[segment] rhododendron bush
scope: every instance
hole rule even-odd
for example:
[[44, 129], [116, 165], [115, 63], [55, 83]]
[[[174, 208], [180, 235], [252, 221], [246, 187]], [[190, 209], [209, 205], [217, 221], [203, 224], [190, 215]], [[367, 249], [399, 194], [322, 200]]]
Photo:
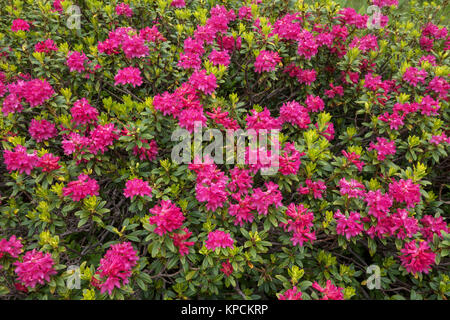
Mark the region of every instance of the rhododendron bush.
[[[5, 299], [385, 299], [448, 299], [450, 289], [449, 266], [450, 235], [447, 220], [450, 211], [449, 36], [442, 2], [410, 2], [399, 11], [398, 1], [376, 0], [366, 2], [376, 14], [362, 14], [333, 1], [229, 0], [138, 0], [108, 1], [14, 0], [0, 3], [0, 298]], [[201, 130], [216, 129], [225, 135], [228, 130], [279, 131], [271, 146], [280, 151], [276, 171], [268, 174], [275, 152], [267, 146], [245, 147], [242, 162], [218, 162], [208, 156], [183, 161], [174, 161], [173, 152], [180, 141], [171, 135], [182, 128], [191, 138]], [[206, 133], [202, 145], [206, 147], [212, 139]]]

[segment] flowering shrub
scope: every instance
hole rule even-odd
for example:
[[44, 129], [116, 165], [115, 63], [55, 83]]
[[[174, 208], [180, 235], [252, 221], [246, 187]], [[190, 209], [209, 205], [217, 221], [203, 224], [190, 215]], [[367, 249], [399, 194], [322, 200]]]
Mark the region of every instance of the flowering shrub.
[[[412, 1], [400, 11], [396, 0], [367, 1], [380, 8], [380, 16], [361, 14], [332, 1], [230, 0], [162, 0], [84, 1], [20, 0], [1, 5], [0, 40], [0, 297], [7, 299], [170, 299], [229, 298], [309, 300], [330, 299], [448, 299], [450, 290], [449, 265], [450, 235], [446, 219], [450, 211], [449, 110], [450, 37], [439, 0], [432, 3]], [[190, 138], [198, 133], [197, 123], [225, 134], [226, 130], [280, 131], [273, 145], [280, 151], [276, 173], [265, 174], [275, 153], [264, 146], [246, 147], [242, 163], [215, 163], [209, 156], [182, 164], [172, 159], [178, 143], [171, 134], [182, 127]], [[74, 17], [70, 5], [77, 5], [82, 15]], [[79, 18], [79, 25], [68, 22]]]

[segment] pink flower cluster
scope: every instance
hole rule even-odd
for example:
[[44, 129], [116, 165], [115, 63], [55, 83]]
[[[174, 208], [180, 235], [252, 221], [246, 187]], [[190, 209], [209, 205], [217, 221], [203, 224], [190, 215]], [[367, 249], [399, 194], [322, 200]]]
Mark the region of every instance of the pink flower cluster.
[[37, 156], [37, 152], [35, 151], [31, 154], [27, 153], [27, 148], [18, 144], [14, 149], [14, 151], [4, 150], [4, 162], [8, 171], [12, 171], [17, 170], [21, 173], [25, 173], [29, 175], [31, 172], [37, 165], [39, 161], [39, 157]]
[[310, 117], [308, 113], [308, 109], [301, 105], [296, 101], [291, 101], [283, 104], [280, 110], [280, 119], [284, 122], [288, 122], [292, 124], [297, 126], [302, 129], [307, 129], [311, 121]]
[[402, 265], [406, 268], [407, 272], [414, 273], [419, 273], [423, 272], [428, 274], [432, 267], [435, 262], [436, 255], [430, 248], [427, 242], [423, 241], [416, 240], [405, 243], [405, 247], [400, 250], [402, 254], [400, 258]]
[[36, 43], [35, 47], [35, 51], [38, 52], [50, 53], [52, 51], [58, 51], [58, 49], [56, 45], [52, 39], [48, 39], [41, 42]]
[[74, 122], [78, 125], [82, 125], [90, 123], [97, 123], [98, 113], [97, 109], [91, 106], [86, 98], [82, 98], [74, 102], [74, 105], [70, 110], [72, 117], [72, 121]]
[[89, 61], [88, 60], [87, 56], [82, 52], [74, 51], [68, 53], [66, 63], [69, 68], [69, 71], [76, 71], [79, 73], [85, 71], [85, 61]]
[[114, 78], [116, 86], [120, 84], [124, 85], [129, 84], [130, 84], [134, 87], [142, 85], [143, 81], [142, 82], [141, 72], [138, 68], [132, 67], [125, 67], [125, 68], [118, 70], [118, 72]]
[[348, 217], [347, 217], [340, 212], [340, 210], [336, 210], [338, 211], [333, 215], [337, 222], [336, 230], [337, 234], [344, 235], [348, 240], [352, 237], [354, 237], [362, 233], [364, 229], [361, 220], [360, 213], [351, 211]]
[[302, 297], [302, 292], [295, 286], [291, 289], [289, 289], [284, 292], [284, 294], [280, 294], [278, 298], [280, 300], [302, 300], [301, 295]]
[[273, 71], [274, 71], [277, 65], [282, 59], [277, 52], [273, 52], [264, 50], [262, 50], [256, 58], [256, 60], [254, 64], [255, 70], [257, 73], [261, 73], [264, 71], [268, 72]]
[[342, 178], [339, 182], [338, 186], [340, 190], [340, 194], [343, 195], [347, 195], [349, 199], [350, 198], [360, 198], [364, 197], [365, 193], [365, 186], [361, 183], [354, 179], [352, 179], [348, 181], [344, 178]]
[[326, 286], [322, 287], [316, 282], [313, 283], [312, 287], [322, 293], [322, 298], [319, 300], [344, 300], [343, 289], [343, 288], [335, 286], [336, 285], [332, 284], [331, 280], [327, 280], [326, 282]]
[[80, 174], [77, 180], [69, 182], [67, 186], [63, 188], [63, 195], [71, 197], [73, 201], [79, 201], [85, 198], [90, 195], [90, 196], [99, 195], [99, 186], [96, 180], [89, 178], [89, 176], [85, 174]]
[[188, 228], [184, 228], [180, 231], [182, 231], [182, 233], [174, 233], [170, 236], [172, 239], [175, 246], [178, 247], [180, 255], [183, 256], [189, 253], [189, 246], [192, 246], [196, 243], [192, 241], [186, 241], [192, 234], [193, 233], [188, 230]]
[[105, 255], [100, 261], [97, 273], [100, 279], [99, 283], [94, 282], [99, 289], [101, 293], [107, 292], [111, 295], [115, 287], [119, 288], [124, 285], [128, 284], [130, 278], [132, 274], [132, 269], [136, 265], [139, 258], [136, 251], [135, 251], [130, 242], [125, 242], [116, 244], [110, 246]]
[[[174, 93], [165, 92], [161, 95], [157, 94], [154, 98], [153, 103], [155, 109], [160, 111], [165, 115], [169, 114], [178, 119], [180, 127], [184, 128], [193, 133], [195, 123], [198, 122], [205, 126], [207, 120], [203, 111], [203, 107], [200, 102], [200, 98], [197, 91], [189, 82], [185, 82], [183, 85], [177, 88]], [[195, 82], [196, 84], [201, 86], [208, 92], [212, 87], [207, 85], [209, 83]], [[197, 78], [193, 78], [196, 82]]]
[[303, 246], [304, 242], [313, 242], [316, 238], [314, 229], [312, 231], [314, 216], [313, 212], [308, 210], [302, 203], [296, 206], [293, 202], [287, 207], [286, 214], [289, 218], [285, 227], [288, 231], [293, 233], [291, 240], [294, 246], [296, 245]]
[[125, 187], [124, 192], [124, 196], [127, 198], [132, 198], [135, 196], [149, 196], [151, 197], [152, 188], [149, 186], [148, 182], [138, 178], [133, 178], [135, 179], [128, 180]]
[[395, 142], [396, 141], [389, 141], [385, 138], [381, 137], [377, 137], [377, 142], [375, 145], [372, 141], [370, 144], [370, 148], [369, 146], [368, 150], [376, 150], [377, 152], [377, 159], [380, 161], [384, 161], [387, 155], [392, 155], [396, 153]]
[[154, 206], [153, 208], [149, 210], [152, 215], [149, 219], [149, 223], [157, 226], [154, 230], [155, 233], [161, 236], [169, 232], [171, 232], [181, 227], [185, 219], [185, 218], [181, 210], [174, 204], [169, 200], [162, 200], [159, 205]]
[[201, 202], [206, 202], [206, 209], [214, 212], [216, 209], [223, 206], [227, 199], [227, 195], [226, 188], [229, 178], [221, 171], [217, 167], [211, 160], [207, 160], [205, 164], [196, 164], [196, 160], [193, 164], [189, 164], [189, 169], [194, 171], [197, 175], [196, 184], [196, 199]]
[[230, 234], [220, 230], [215, 230], [217, 231], [212, 231], [208, 233], [208, 238], [205, 242], [205, 245], [208, 250], [214, 250], [217, 248], [233, 248], [234, 240], [232, 239]]
[[51, 86], [46, 80], [37, 79], [33, 79], [27, 81], [19, 80], [13, 83], [8, 84], [8, 89], [10, 93], [4, 100], [2, 109], [4, 114], [7, 115], [10, 113], [22, 112], [23, 108], [21, 101], [23, 99], [32, 107], [40, 106], [46, 101], [50, 99], [55, 92]]
[[[15, 235], [14, 235], [9, 238], [9, 240], [3, 239], [0, 240], [0, 258], [1, 258], [6, 254], [7, 254], [12, 258], [17, 258], [21, 254], [23, 245], [22, 244], [19, 238], [18, 240]], [[0, 270], [2, 266], [0, 264]]]
[[310, 179], [306, 179], [305, 181], [306, 187], [299, 187], [297, 190], [298, 193], [303, 194], [312, 194], [315, 200], [316, 199], [322, 199], [323, 197], [323, 193], [324, 191], [325, 193], [326, 187], [325, 183], [321, 180], [313, 181]]
[[11, 31], [16, 32], [17, 32], [21, 30], [25, 31], [29, 31], [30, 27], [30, 25], [28, 21], [20, 19], [14, 19], [11, 26]]
[[125, 3], [121, 3], [117, 5], [115, 9], [116, 13], [118, 16], [123, 15], [127, 17], [132, 17], [133, 13], [133, 12], [129, 5]]
[[46, 282], [50, 282], [50, 277], [58, 273], [54, 269], [54, 265], [55, 263], [50, 254], [51, 253], [43, 253], [34, 249], [31, 251], [26, 252], [23, 257], [22, 262], [17, 261], [12, 265], [16, 266], [15, 271], [17, 275], [20, 282], [27, 287], [34, 288], [38, 284], [42, 285]]
[[42, 142], [42, 141], [50, 139], [56, 136], [57, 135], [57, 131], [55, 125], [45, 119], [38, 120], [34, 119], [32, 119], [30, 123], [29, 130], [30, 136], [38, 142]]

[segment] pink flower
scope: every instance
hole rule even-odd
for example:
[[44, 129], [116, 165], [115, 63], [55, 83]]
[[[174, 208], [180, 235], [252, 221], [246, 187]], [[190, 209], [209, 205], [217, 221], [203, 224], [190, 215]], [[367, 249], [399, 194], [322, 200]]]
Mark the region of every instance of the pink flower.
[[130, 67], [126, 67], [124, 68], [119, 70], [117, 74], [114, 79], [115, 79], [115, 85], [123, 84], [123, 85], [127, 84], [131, 84], [134, 87], [142, 85], [143, 81], [142, 82], [141, 72], [138, 68]]
[[[358, 48], [361, 52], [365, 53], [371, 50], [373, 51], [377, 51], [378, 49], [377, 37], [373, 35], [369, 34], [370, 35], [363, 36], [359, 38], [355, 36], [352, 42], [350, 43], [349, 48], [354, 48], [354, 47]], [[372, 24], [377, 24], [377, 20], [376, 20], [372, 22], [374, 23]], [[383, 21], [381, 21], [381, 24], [383, 24]], [[381, 16], [384, 17], [386, 16]]]
[[298, 188], [297, 192], [301, 194], [308, 194], [312, 193], [315, 200], [316, 199], [322, 199], [323, 197], [323, 193], [326, 189], [326, 187], [325, 183], [321, 180], [314, 181], [314, 182], [310, 179], [306, 179], [305, 183], [307, 187], [302, 187]]
[[355, 25], [358, 29], [363, 29], [367, 27], [367, 24], [368, 16], [358, 14], [354, 8], [345, 8], [340, 10], [338, 13], [341, 16], [337, 18], [345, 24], [351, 25]]
[[43, 254], [42, 252], [34, 250], [26, 252], [21, 262], [17, 261], [12, 265], [16, 266], [15, 272], [18, 276], [18, 280], [24, 285], [28, 287], [34, 288], [38, 284], [42, 285], [46, 282], [50, 282], [50, 276], [57, 274], [53, 267], [55, 263], [50, 254], [50, 253]]
[[156, 25], [155, 25], [150, 28], [148, 26], [140, 30], [139, 35], [140, 37], [146, 41], [152, 42], [165, 41], [166, 41], [165, 37], [160, 33]]
[[384, 122], [389, 122], [390, 128], [392, 130], [398, 130], [399, 128], [400, 127], [404, 125], [404, 123], [403, 121], [405, 117], [405, 115], [400, 116], [399, 114], [395, 112], [392, 114], [391, 115], [387, 112], [384, 112], [386, 113], [380, 115], [378, 118], [380, 120]]
[[72, 154], [72, 153], [80, 151], [84, 148], [88, 146], [90, 142], [89, 138], [82, 136], [75, 132], [71, 132], [70, 134], [65, 137], [62, 141], [62, 146], [65, 154], [68, 155]]
[[352, 237], [354, 237], [362, 233], [364, 229], [361, 220], [360, 213], [351, 211], [348, 217], [347, 217], [340, 212], [340, 210], [336, 210], [338, 211], [333, 215], [337, 222], [336, 230], [337, 234], [344, 235], [348, 240]]
[[422, 99], [419, 106], [422, 115], [425, 115], [430, 116], [431, 114], [436, 115], [438, 114], [438, 110], [440, 109], [439, 101], [433, 99], [429, 96], [427, 95], [422, 98]]
[[229, 117], [228, 118], [229, 113], [227, 112], [222, 112], [221, 107], [213, 107], [213, 112], [206, 112], [207, 115], [217, 123], [222, 125], [227, 129], [237, 130], [241, 128], [240, 127], [236, 120]]
[[387, 6], [398, 6], [398, 0], [372, 0], [372, 4], [373, 4], [381, 8]]
[[196, 55], [201, 56], [205, 53], [204, 45], [203, 41], [198, 39], [193, 39], [189, 37], [185, 39], [184, 44], [184, 53], [190, 55]]
[[21, 92], [22, 95], [26, 102], [30, 104], [31, 107], [39, 106], [43, 104], [46, 100], [50, 99], [55, 92], [51, 86], [46, 80], [34, 79], [25, 83]]
[[87, 57], [82, 51], [81, 53], [76, 51], [72, 51], [68, 53], [68, 55], [66, 63], [68, 65], [69, 69], [70, 72], [75, 71], [79, 73], [83, 72], [85, 69], [84, 62], [89, 59]]
[[214, 65], [221, 65], [228, 66], [230, 63], [230, 57], [227, 51], [221, 51], [213, 50], [208, 57], [208, 58], [212, 63]]
[[444, 133], [446, 132], [443, 132], [439, 135], [433, 135], [429, 142], [434, 144], [437, 145], [442, 144], [440, 143], [445, 143], [450, 144], [450, 137], [446, 137], [448, 136]]
[[40, 120], [32, 119], [30, 123], [29, 130], [29, 132], [32, 138], [39, 142], [50, 139], [56, 136], [57, 132], [56, 128], [54, 124], [44, 119]]
[[404, 248], [400, 250], [401, 252], [400, 258], [402, 265], [406, 268], [407, 272], [412, 273], [424, 272], [424, 273], [428, 274], [431, 269], [433, 264], [435, 264], [435, 259], [436, 255], [430, 248], [426, 241], [414, 240], [410, 242], [406, 242]]
[[114, 140], [118, 138], [117, 131], [113, 123], [108, 123], [104, 125], [98, 125], [94, 130], [90, 131], [89, 142], [89, 151], [94, 154], [96, 154], [99, 152], [103, 153], [106, 151], [107, 147], [113, 144]]
[[205, 242], [205, 245], [208, 250], [214, 250], [217, 248], [233, 248], [234, 240], [232, 239], [230, 234], [220, 230], [215, 230], [217, 231], [212, 231], [208, 234], [208, 238]]
[[18, 144], [14, 149], [14, 151], [4, 150], [4, 162], [8, 171], [18, 170], [20, 174], [21, 173], [31, 174], [31, 170], [32, 170], [37, 166], [39, 159], [35, 150], [32, 154], [27, 154], [27, 148]]
[[228, 189], [232, 192], [238, 192], [236, 193], [240, 195], [243, 194], [248, 194], [249, 191], [252, 186], [253, 182], [253, 178], [250, 174], [249, 170], [245, 169], [241, 169], [237, 167], [236, 167], [230, 170], [231, 177], [231, 181], [228, 184]]
[[280, 300], [302, 300], [301, 295], [302, 297], [302, 292], [295, 286], [291, 289], [289, 289], [284, 292], [284, 294], [280, 294], [278, 298]]
[[242, 20], [252, 20], [253, 14], [252, 16], [251, 7], [247, 6], [243, 6], [239, 8], [238, 14], [238, 18]]
[[85, 198], [90, 195], [90, 196], [99, 195], [99, 186], [96, 180], [90, 178], [85, 174], [81, 174], [78, 176], [78, 180], [69, 182], [67, 186], [63, 188], [63, 196], [71, 196], [72, 200], [77, 202]]
[[302, 129], [307, 129], [309, 124], [312, 123], [308, 113], [308, 109], [301, 105], [296, 101], [291, 101], [283, 104], [280, 109], [280, 119], [284, 122], [288, 122], [292, 124], [297, 126]]
[[127, 198], [132, 198], [135, 196], [149, 196], [151, 197], [152, 188], [149, 186], [148, 182], [138, 178], [133, 178], [135, 179], [128, 180], [126, 183], [126, 187], [124, 190], [124, 196]]
[[397, 238], [402, 239], [402, 241], [406, 237], [411, 238], [419, 231], [418, 222], [414, 217], [409, 217], [409, 212], [404, 209], [397, 209], [397, 211], [390, 216], [392, 222], [395, 226], [396, 231], [398, 231]]
[[190, 170], [195, 170], [197, 174], [196, 189], [196, 199], [201, 202], [206, 202], [206, 209], [214, 212], [218, 208], [223, 206], [227, 199], [227, 195], [226, 188], [228, 180], [228, 177], [213, 164], [211, 165], [202, 165], [195, 169], [190, 165]]
[[314, 56], [316, 55], [318, 51], [318, 47], [319, 47], [313, 34], [306, 30], [302, 30], [298, 36], [298, 49], [297, 51], [300, 56], [304, 56], [307, 60], [309, 60]]
[[312, 229], [313, 225], [314, 216], [313, 212], [308, 210], [303, 204], [296, 205], [292, 202], [287, 208], [286, 215], [292, 219], [288, 219], [287, 223], [284, 227], [288, 232], [293, 232], [293, 236], [291, 240], [294, 246], [296, 245], [303, 246], [303, 242], [313, 242], [316, 238], [315, 233]]
[[406, 180], [402, 180], [397, 181], [393, 180], [393, 182], [389, 186], [389, 195], [393, 198], [398, 202], [405, 202], [407, 207], [407, 208], [411, 208], [421, 201], [420, 186], [419, 184], [414, 184], [411, 179]]
[[325, 288], [322, 287], [316, 282], [313, 283], [312, 287], [322, 293], [322, 298], [319, 300], [344, 300], [343, 289], [343, 288], [333, 285], [330, 280], [327, 280]]
[[133, 149], [133, 154], [137, 156], [138, 155], [140, 160], [144, 160], [153, 161], [156, 157], [158, 153], [158, 148], [157, 144], [155, 140], [151, 140], [149, 143], [146, 139], [142, 139], [141, 141], [143, 144], [148, 144], [148, 148], [144, 145], [142, 147], [138, 147], [137, 144]]
[[348, 153], [347, 151], [343, 150], [342, 149], [342, 154], [348, 159], [346, 160], [353, 164], [357, 167], [359, 171], [362, 171], [363, 165], [364, 167], [364, 162], [360, 160], [359, 160], [361, 156], [360, 155], [355, 153], [355, 152]]
[[436, 76], [429, 83], [427, 89], [429, 91], [433, 91], [437, 93], [438, 93], [440, 99], [447, 99], [449, 90], [450, 90], [450, 83], [447, 81], [442, 77]]
[[150, 224], [156, 225], [154, 232], [159, 235], [162, 236], [168, 232], [171, 232], [181, 227], [185, 219], [185, 218], [181, 210], [174, 204], [169, 200], [162, 200], [159, 205], [154, 206], [153, 208], [149, 210], [152, 215], [149, 219]]
[[384, 194], [379, 190], [374, 191], [369, 191], [365, 196], [364, 200], [367, 204], [369, 208], [369, 214], [377, 218], [382, 218], [386, 217], [389, 212], [393, 202], [389, 194]]
[[385, 159], [387, 155], [392, 155], [396, 153], [395, 142], [396, 141], [389, 141], [386, 139], [382, 137], [377, 137], [377, 142], [375, 145], [372, 141], [370, 144], [370, 148], [369, 146], [368, 150], [377, 150], [377, 159], [380, 161], [386, 160]]
[[243, 226], [247, 222], [252, 222], [254, 218], [254, 213], [251, 211], [255, 209], [255, 206], [251, 197], [247, 195], [243, 198], [239, 194], [231, 195], [233, 199], [238, 201], [238, 204], [229, 204], [228, 213], [236, 218], [233, 224]]
[[21, 19], [15, 19], [12, 24], [11, 27], [11, 31], [16, 32], [20, 30], [27, 31], [29, 31], [30, 27], [29, 22]]
[[296, 174], [298, 172], [301, 162], [300, 157], [305, 155], [305, 153], [300, 153], [295, 147], [293, 143], [286, 143], [283, 151], [279, 157], [279, 172], [284, 175]]
[[87, 124], [90, 123], [94, 123], [97, 121], [98, 113], [97, 109], [91, 106], [86, 98], [82, 98], [73, 103], [75, 104], [74, 105], [70, 110], [72, 117], [72, 121], [79, 125]]
[[266, 186], [267, 191], [263, 191], [259, 188], [254, 189], [252, 196], [253, 203], [259, 215], [267, 215], [269, 206], [274, 204], [275, 208], [282, 206], [282, 200], [283, 198], [281, 193], [279, 190], [279, 185], [270, 181], [265, 183], [265, 188]]
[[182, 8], [186, 6], [185, 0], [174, 0], [171, 2], [171, 6], [174, 7], [178, 8]]
[[55, 156], [51, 153], [46, 153], [40, 159], [39, 157], [39, 163], [38, 161], [37, 167], [41, 167], [43, 172], [50, 172], [58, 169], [62, 167], [58, 163], [58, 162], [60, 158], [56, 156]]
[[22, 111], [23, 107], [17, 95], [13, 93], [12, 93], [5, 97], [5, 98], [3, 102], [2, 109], [2, 110], [6, 117], [9, 113], [18, 113]]
[[6, 238], [0, 240], [0, 258], [2, 258], [4, 254], [8, 254], [11, 258], [17, 258], [21, 254], [23, 245], [19, 239], [17, 239], [15, 235], [12, 235], [9, 240], [6, 240]]
[[365, 186], [356, 180], [352, 179], [348, 181], [344, 178], [342, 178], [339, 182], [340, 194], [343, 195], [348, 195], [349, 198], [354, 198], [363, 197], [365, 194]]
[[261, 73], [264, 71], [268, 72], [273, 71], [274, 71], [277, 65], [282, 59], [277, 52], [268, 51], [264, 50], [261, 50], [259, 54], [256, 58], [256, 60], [254, 64], [255, 70], [256, 72]]
[[123, 42], [122, 45], [122, 49], [127, 59], [146, 57], [149, 53], [149, 49], [145, 44], [145, 43], [144, 39], [137, 35], [135, 36], [126, 38]]
[[117, 16], [124, 15], [127, 17], [132, 17], [133, 13], [133, 12], [129, 5], [124, 3], [121, 3], [117, 5], [115, 9]]
[[199, 71], [194, 71], [194, 73], [190, 76], [189, 80], [189, 84], [195, 89], [201, 91], [205, 94], [209, 95], [213, 93], [217, 87], [216, 78], [213, 73], [208, 75], [207, 74], [206, 70], [201, 70]]
[[63, 8], [61, 2], [63, 2], [63, 0], [54, 0], [53, 3], [53, 10], [59, 12], [63, 12]]
[[325, 90], [324, 94], [330, 98], [334, 98], [337, 95], [342, 96], [344, 95], [344, 91], [343, 87], [339, 85], [338, 86], [334, 86], [331, 82], [330, 84], [330, 88], [329, 90]]
[[278, 35], [281, 39], [290, 40], [297, 40], [302, 30], [302, 16], [298, 13], [293, 14], [287, 14], [281, 18], [276, 21], [273, 26], [273, 33]]
[[329, 141], [333, 141], [335, 132], [334, 128], [334, 124], [330, 122], [327, 122], [323, 131], [321, 131], [320, 132], [318, 123], [315, 124], [315, 126], [319, 132], [319, 135], [322, 136]]
[[38, 42], [35, 46], [35, 51], [37, 52], [41, 52], [48, 53], [52, 51], [58, 51], [58, 49], [53, 40], [51, 39], [47, 39], [47, 40], [40, 42]]
[[277, 119], [272, 117], [269, 109], [265, 108], [263, 111], [259, 112], [255, 110], [251, 110], [252, 114], [246, 116], [247, 129], [253, 129], [257, 131], [263, 129], [269, 130], [272, 129], [281, 129], [281, 123], [280, 119]]
[[228, 260], [224, 262], [222, 262], [222, 268], [219, 270], [222, 271], [225, 275], [227, 277], [228, 277], [234, 272], [232, 264]]
[[443, 218], [444, 217], [436, 217], [436, 218], [430, 215], [424, 215], [420, 221], [423, 227], [420, 230], [424, 238], [428, 240], [428, 241], [432, 241], [435, 233], [438, 237], [442, 239], [443, 238], [442, 231], [446, 232], [444, 233], [449, 233], [449, 228], [448, 228], [446, 223]]
[[100, 279], [99, 285], [101, 294], [107, 291], [111, 296], [111, 294], [115, 287], [119, 288], [123, 285], [127, 285], [132, 274], [132, 270], [139, 259], [136, 252], [130, 242], [125, 242], [116, 244], [110, 246], [104, 257], [100, 260], [100, 264], [97, 273]]
[[425, 82], [425, 78], [427, 77], [428, 73], [424, 70], [418, 70], [417, 68], [413, 67], [408, 67], [403, 75], [403, 80], [404, 80], [410, 84], [415, 87], [420, 81], [423, 85]]
[[308, 95], [306, 101], [305, 100], [306, 107], [309, 112], [318, 112], [324, 110], [325, 104], [324, 106], [324, 101], [318, 96]]
[[188, 230], [188, 228], [183, 228], [185, 229], [182, 229], [183, 234], [177, 233], [173, 233], [173, 234], [169, 236], [171, 237], [173, 241], [175, 246], [178, 247], [180, 255], [183, 256], [189, 253], [189, 246], [192, 246], [196, 243], [192, 241], [186, 241], [192, 234], [193, 233]]

